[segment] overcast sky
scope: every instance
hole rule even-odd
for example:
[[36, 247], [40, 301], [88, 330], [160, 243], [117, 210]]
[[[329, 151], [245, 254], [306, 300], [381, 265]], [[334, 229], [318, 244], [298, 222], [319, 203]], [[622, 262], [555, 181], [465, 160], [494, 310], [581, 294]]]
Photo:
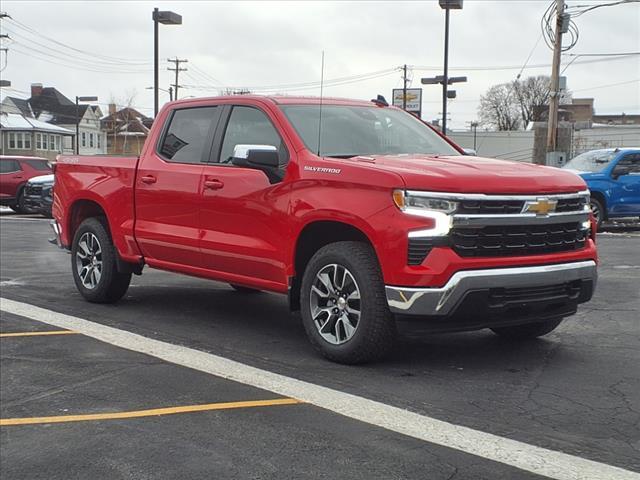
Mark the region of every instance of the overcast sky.
[[[221, 86], [272, 87], [280, 93], [320, 95], [321, 51], [325, 51], [325, 81], [380, 71], [371, 78], [357, 82], [325, 87], [324, 95], [370, 99], [381, 93], [390, 100], [392, 88], [402, 87], [401, 72], [390, 70], [405, 63], [412, 66], [413, 86], [420, 86], [420, 77], [442, 74], [444, 14], [436, 1], [389, 2], [182, 2], [96, 1], [47, 2], [3, 0], [1, 9], [21, 24], [2, 19], [2, 33], [10, 35], [8, 58], [1, 77], [11, 81], [13, 90], [3, 89], [2, 94], [28, 98], [31, 82], [56, 87], [71, 99], [77, 95], [97, 95], [104, 111], [111, 98], [122, 104], [133, 97], [133, 105], [146, 115], [152, 114], [153, 93], [145, 88], [153, 84], [153, 27], [150, 14], [154, 6], [182, 14], [182, 26], [160, 26], [161, 87], [166, 88], [174, 81], [166, 59], [174, 56], [190, 60], [180, 78], [180, 96], [213, 96]], [[451, 126], [458, 129], [477, 118], [478, 100], [490, 85], [514, 80], [520, 69], [503, 67], [521, 67], [534, 49], [528, 65], [550, 65], [553, 54], [540, 38], [540, 20], [550, 1], [498, 1], [464, 0], [464, 10], [451, 12], [450, 56], [451, 75], [467, 75], [469, 82], [456, 85], [458, 98], [449, 102]], [[565, 72], [574, 97], [594, 97], [596, 113], [640, 113], [640, 56], [597, 63], [581, 63], [603, 58], [585, 56], [576, 60]], [[575, 19], [581, 36], [570, 54], [595, 54], [640, 51], [640, 3], [599, 8]], [[441, 89], [437, 86], [423, 86], [423, 118], [429, 120], [439, 117]], [[523, 76], [551, 73], [549, 66], [525, 69]], [[611, 1], [566, 0], [569, 6], [602, 4]], [[168, 100], [168, 94], [161, 92], [161, 103]], [[565, 64], [574, 58], [564, 57]]]

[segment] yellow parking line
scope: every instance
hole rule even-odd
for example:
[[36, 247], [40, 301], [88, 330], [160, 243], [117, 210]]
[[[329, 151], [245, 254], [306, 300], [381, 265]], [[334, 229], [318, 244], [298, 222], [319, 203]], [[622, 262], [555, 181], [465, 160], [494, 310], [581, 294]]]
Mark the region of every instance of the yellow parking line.
[[68, 415], [45, 417], [15, 418], [0, 419], [0, 426], [5, 426], [38, 424], [71, 422], [105, 420], [123, 419], [165, 415], [216, 410], [234, 409], [256, 407], [301, 404], [303, 401], [291, 398], [283, 398], [279, 399], [217, 403], [161, 408], [135, 411], [77, 415]]
[[0, 333], [0, 338], [11, 337], [39, 336], [52, 335], [60, 335], [75, 334], [79, 333], [74, 331], [68, 330], [61, 330], [59, 331], [54, 331], [24, 332], [4, 333]]

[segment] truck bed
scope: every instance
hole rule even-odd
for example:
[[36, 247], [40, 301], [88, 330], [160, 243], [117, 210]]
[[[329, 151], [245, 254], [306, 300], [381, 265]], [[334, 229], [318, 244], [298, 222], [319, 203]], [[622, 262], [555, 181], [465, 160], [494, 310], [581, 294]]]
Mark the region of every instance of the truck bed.
[[133, 260], [139, 258], [139, 253], [133, 234], [135, 218], [134, 197], [134, 187], [138, 157], [130, 156], [107, 156], [103, 155], [89, 156], [63, 156], [59, 157], [55, 167], [55, 196], [53, 208], [54, 216], [60, 219], [62, 245], [69, 246], [73, 240], [68, 233], [82, 209], [101, 209], [108, 220], [114, 242], [124, 259]]

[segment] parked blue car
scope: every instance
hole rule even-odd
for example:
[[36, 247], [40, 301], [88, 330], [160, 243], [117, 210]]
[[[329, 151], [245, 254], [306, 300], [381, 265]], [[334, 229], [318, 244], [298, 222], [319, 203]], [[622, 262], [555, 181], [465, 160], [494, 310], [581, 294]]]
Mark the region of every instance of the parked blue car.
[[591, 208], [599, 227], [604, 220], [625, 217], [640, 217], [640, 148], [617, 148], [590, 151], [577, 156], [568, 162], [563, 168], [572, 170], [584, 179], [591, 193]]

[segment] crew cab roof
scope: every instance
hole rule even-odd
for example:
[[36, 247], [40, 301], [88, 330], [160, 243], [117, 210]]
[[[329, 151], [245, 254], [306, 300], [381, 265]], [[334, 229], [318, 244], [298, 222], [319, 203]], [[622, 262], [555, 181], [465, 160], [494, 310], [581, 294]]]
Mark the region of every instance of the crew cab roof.
[[270, 101], [276, 104], [289, 105], [318, 105], [321, 103], [324, 105], [338, 105], [361, 106], [376, 106], [376, 104], [370, 101], [333, 97], [323, 97], [322, 100], [318, 97], [310, 96], [298, 96], [244, 95], [227, 95], [223, 96], [198, 98], [193, 98], [172, 102], [175, 104], [220, 100], [226, 100], [233, 98], [245, 100]]

